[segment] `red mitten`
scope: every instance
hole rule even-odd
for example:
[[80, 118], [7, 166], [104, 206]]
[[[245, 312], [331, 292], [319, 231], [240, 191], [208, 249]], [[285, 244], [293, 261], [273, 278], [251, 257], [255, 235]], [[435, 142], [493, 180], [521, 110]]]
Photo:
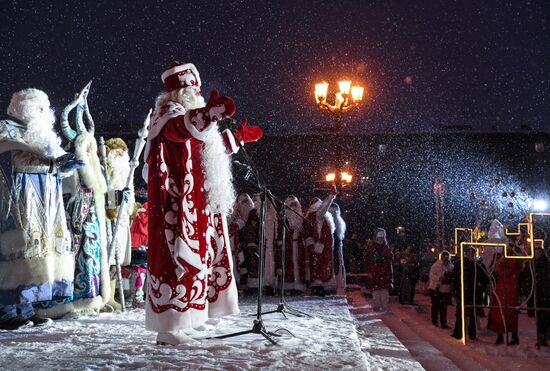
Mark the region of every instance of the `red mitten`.
[[260, 139], [263, 135], [262, 129], [258, 126], [249, 126], [247, 123], [247, 119], [242, 119], [240, 128], [235, 131], [235, 136], [239, 142], [244, 143], [254, 142]]
[[229, 97], [224, 96], [220, 96], [218, 90], [213, 90], [210, 97], [208, 102], [205, 108], [209, 114], [212, 121], [217, 121], [225, 118], [226, 117], [234, 115], [236, 108], [234, 101]]

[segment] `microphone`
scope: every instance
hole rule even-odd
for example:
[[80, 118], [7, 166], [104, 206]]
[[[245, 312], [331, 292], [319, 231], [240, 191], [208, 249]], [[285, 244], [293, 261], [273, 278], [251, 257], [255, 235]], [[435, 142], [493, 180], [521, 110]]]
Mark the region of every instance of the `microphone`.
[[224, 119], [219, 121], [218, 124], [219, 125], [220, 125], [224, 128], [228, 129], [232, 131], [240, 127], [240, 125], [236, 120], [231, 117], [227, 117]]
[[245, 180], [249, 180], [252, 177], [253, 173], [251, 166], [247, 164], [239, 162], [240, 161], [234, 160], [233, 159], [233, 163], [238, 165], [247, 169], [247, 172], [245, 176], [244, 177]]
[[242, 163], [236, 160], [233, 160], [233, 164], [234, 163], [241, 166], [248, 168], [249, 168], [251, 167], [247, 164]]

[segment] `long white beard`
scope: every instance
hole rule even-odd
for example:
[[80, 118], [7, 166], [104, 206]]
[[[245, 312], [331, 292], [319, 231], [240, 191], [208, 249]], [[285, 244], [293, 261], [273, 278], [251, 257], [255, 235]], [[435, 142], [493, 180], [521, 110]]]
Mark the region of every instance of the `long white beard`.
[[[83, 168], [79, 169], [78, 173], [83, 184], [93, 189], [95, 195], [102, 195], [107, 191], [104, 178], [102, 173], [99, 159], [97, 155], [97, 145], [93, 136], [87, 133], [82, 133], [76, 138], [75, 145], [75, 154], [77, 159], [82, 161], [86, 164]], [[87, 152], [88, 146], [91, 146], [91, 151]]]
[[178, 100], [187, 110], [196, 109], [204, 107], [205, 105], [204, 97], [200, 95], [195, 95], [194, 89], [193, 91], [188, 91], [186, 90], [180, 97]]
[[122, 156], [118, 156], [114, 151], [110, 151], [107, 155], [107, 164], [110, 171], [109, 178], [109, 182], [108, 186], [109, 190], [122, 190], [126, 187], [126, 183], [130, 172], [129, 155], [125, 152]]
[[207, 201], [210, 212], [228, 214], [230, 213], [235, 199], [235, 193], [232, 182], [231, 164], [230, 159], [226, 152], [221, 135], [217, 130], [213, 130], [204, 142], [202, 157], [202, 166], [205, 177], [204, 182], [204, 186], [207, 193]]
[[53, 130], [53, 126], [55, 122], [55, 116], [52, 110], [46, 110], [43, 115], [34, 118], [26, 123], [28, 129], [24, 131], [22, 137], [25, 142], [46, 153], [47, 156], [58, 157], [66, 153], [61, 147], [61, 140]]
[[335, 225], [334, 219], [331, 213], [329, 212], [328, 211], [325, 215], [325, 220], [327, 223], [332, 234], [334, 234], [336, 228]]

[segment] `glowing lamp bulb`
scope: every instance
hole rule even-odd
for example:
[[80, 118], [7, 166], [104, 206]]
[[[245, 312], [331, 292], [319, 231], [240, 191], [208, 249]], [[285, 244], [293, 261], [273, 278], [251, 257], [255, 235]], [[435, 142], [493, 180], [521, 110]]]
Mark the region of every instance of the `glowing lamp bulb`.
[[353, 101], [356, 103], [360, 102], [362, 100], [364, 91], [364, 88], [359, 86], [353, 86], [351, 89], [351, 93]]
[[334, 182], [335, 178], [336, 178], [336, 174], [334, 173], [328, 173], [325, 178], [327, 182]]
[[338, 82], [338, 83], [341, 95], [348, 95], [350, 91], [351, 85], [351, 81], [347, 80], [345, 80]]
[[352, 179], [352, 175], [346, 172], [341, 172], [341, 176], [342, 182], [347, 183], [347, 184], [351, 183]]
[[317, 103], [319, 103], [325, 101], [327, 96], [328, 90], [328, 83], [323, 81], [324, 82], [319, 83], [315, 85], [315, 95]]

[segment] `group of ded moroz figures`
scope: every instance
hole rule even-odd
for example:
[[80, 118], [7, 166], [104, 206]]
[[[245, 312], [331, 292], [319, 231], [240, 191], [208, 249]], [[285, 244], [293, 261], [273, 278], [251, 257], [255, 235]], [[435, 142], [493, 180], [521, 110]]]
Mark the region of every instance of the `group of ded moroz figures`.
[[[134, 207], [133, 185], [128, 176], [137, 165], [130, 160], [126, 144], [119, 137], [107, 140], [105, 158], [99, 158], [93, 123], [87, 102], [88, 86], [61, 113], [61, 131], [67, 142], [65, 148], [54, 128], [56, 120], [47, 95], [41, 90], [30, 88], [13, 93], [5, 118], [0, 123], [0, 329], [8, 330], [51, 324], [51, 319], [79, 313], [92, 314], [106, 308], [119, 309], [114, 297], [114, 252], [108, 249], [113, 245], [121, 266], [128, 266], [136, 256], [132, 285], [137, 284], [134, 300], [145, 299], [146, 329], [157, 332], [157, 343], [174, 345], [191, 341], [189, 333], [218, 317], [238, 313], [237, 277], [246, 276], [249, 287], [257, 286], [257, 265], [254, 261], [259, 242], [258, 229], [250, 228], [258, 217], [258, 209], [249, 195], [241, 195], [235, 203], [230, 156], [246, 143], [256, 141], [264, 135], [259, 127], [248, 125], [245, 118], [236, 131], [219, 129], [218, 121], [234, 115], [236, 108], [234, 101], [214, 90], [207, 101], [202, 97], [200, 76], [194, 65], [175, 61], [161, 76], [165, 89], [156, 99], [145, 148], [143, 176], [147, 183], [147, 205]], [[288, 289], [322, 295], [325, 291], [345, 287], [342, 247], [345, 225], [334, 201], [337, 191], [323, 199], [312, 199], [306, 214], [295, 196], [286, 198], [285, 280]], [[281, 269], [281, 224], [273, 208], [267, 202], [266, 225], [266, 285], [274, 288]], [[373, 245], [373, 264], [383, 261], [388, 248], [382, 233], [380, 249]], [[387, 289], [376, 295], [381, 307], [387, 307]], [[75, 121], [71, 127], [68, 114], [74, 109]], [[119, 218], [118, 230], [112, 226]], [[142, 251], [147, 246], [146, 262]], [[373, 273], [373, 280], [381, 276]]]
[[[230, 155], [239, 149], [239, 144], [258, 140], [262, 135], [261, 129], [243, 122], [236, 132], [219, 132], [216, 122], [235, 113], [234, 101], [213, 91], [207, 103], [201, 95], [199, 73], [193, 65], [175, 62], [161, 75], [165, 90], [158, 97], [149, 130], [145, 152], [144, 176], [148, 182], [148, 210], [135, 208], [132, 181], [128, 182], [131, 165], [126, 144], [119, 137], [107, 141], [106, 165], [101, 166], [94, 131], [94, 124], [88, 108], [86, 87], [61, 114], [61, 128], [72, 152], [66, 152], [54, 127], [56, 118], [45, 92], [32, 88], [19, 91], [12, 95], [6, 118], [0, 122], [0, 328], [7, 330], [51, 324], [52, 320], [73, 313], [95, 313], [104, 308], [119, 306], [114, 297], [113, 263], [115, 254], [122, 266], [131, 263], [131, 245], [139, 249], [147, 245], [147, 275], [146, 328], [158, 332], [157, 343], [177, 344], [189, 338], [181, 331], [200, 326], [210, 318], [238, 312], [237, 296], [228, 237], [226, 215], [234, 204]], [[144, 265], [137, 265], [135, 282], [144, 283]], [[69, 111], [76, 109], [74, 129], [69, 123]], [[143, 297], [143, 290], [136, 290], [136, 298]], [[130, 214], [136, 218], [130, 229]], [[119, 228], [111, 228], [117, 219]], [[117, 254], [108, 250], [112, 245]]]
[[[284, 201], [284, 212], [285, 228], [283, 248], [283, 211], [278, 215], [273, 203], [269, 199], [264, 203], [266, 207], [264, 226], [265, 237], [264, 290], [269, 294], [273, 294], [281, 288], [284, 263], [284, 287], [289, 293], [297, 295], [304, 294], [308, 290], [313, 295], [323, 296], [327, 293], [334, 293], [340, 289], [345, 289], [345, 271], [343, 257], [343, 242], [346, 225], [341, 215], [339, 206], [333, 202], [337, 193], [336, 188], [323, 200], [315, 197], [311, 200], [308, 209], [304, 212], [297, 196], [288, 196]], [[229, 236], [234, 259], [234, 273], [243, 289], [250, 294], [255, 294], [258, 289], [259, 233], [260, 196], [257, 194], [252, 197], [248, 194], [242, 192], [238, 197], [232, 213], [229, 218]]]
[[[114, 253], [109, 262], [108, 241], [112, 239], [121, 265], [130, 265], [133, 245], [139, 249], [140, 245], [133, 244], [130, 232], [130, 215], [138, 215], [137, 220], [143, 220], [143, 208], [134, 211], [134, 199], [132, 182], [127, 188], [127, 180], [130, 173], [130, 162], [127, 145], [119, 138], [111, 138], [106, 142], [105, 171], [101, 167], [94, 132], [94, 124], [87, 106], [88, 85], [61, 113], [61, 130], [72, 152], [66, 152], [61, 145], [61, 139], [53, 129], [56, 119], [47, 95], [41, 90], [30, 88], [13, 93], [6, 115], [0, 124], [0, 329], [9, 330], [32, 326], [43, 326], [52, 322], [50, 318], [59, 318], [71, 313], [95, 313], [104, 308], [117, 309], [121, 307], [114, 299]], [[132, 268], [133, 282], [137, 275], [144, 279], [144, 268], [136, 266]], [[69, 124], [69, 112], [77, 108], [75, 129]], [[125, 207], [119, 207], [122, 192], [128, 201]], [[114, 237], [112, 226], [118, 217], [119, 226]], [[87, 127], [82, 121], [83, 114], [87, 116]]]

